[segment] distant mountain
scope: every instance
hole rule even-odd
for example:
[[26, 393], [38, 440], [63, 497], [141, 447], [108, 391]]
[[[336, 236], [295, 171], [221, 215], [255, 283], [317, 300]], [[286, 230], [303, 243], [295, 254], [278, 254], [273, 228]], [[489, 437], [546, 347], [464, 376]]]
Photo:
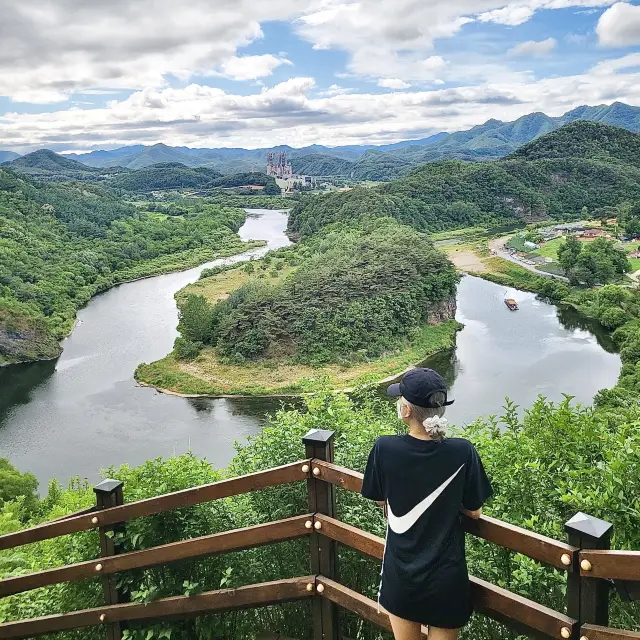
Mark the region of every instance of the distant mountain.
[[614, 127], [594, 122], [584, 121], [574, 121], [551, 133], [522, 146], [507, 159], [541, 160], [539, 159], [553, 160], [563, 158], [578, 158], [591, 160], [616, 161], [640, 167], [640, 135], [628, 131], [619, 127]]
[[301, 175], [322, 176], [340, 176], [347, 177], [351, 175], [355, 163], [346, 159], [336, 158], [326, 154], [316, 153], [297, 157], [292, 159], [292, 166], [294, 172]]
[[1, 165], [17, 173], [33, 177], [43, 181], [69, 181], [73, 180], [86, 181], [101, 181], [111, 179], [113, 176], [128, 171], [121, 167], [117, 167], [101, 169], [87, 166], [79, 162], [46, 149], [41, 149]]
[[16, 153], [9, 151], [0, 151], [0, 164], [6, 162], [8, 162], [20, 157], [20, 155]]
[[[493, 119], [467, 130], [448, 134], [444, 132], [425, 138], [384, 145], [354, 145], [335, 147], [315, 145], [297, 149], [285, 145], [269, 148], [251, 150], [238, 148], [198, 149], [157, 144], [149, 147], [139, 145], [107, 151], [97, 151], [86, 154], [70, 154], [66, 156], [93, 167], [121, 167], [138, 169], [160, 163], [177, 162], [189, 167], [206, 166], [224, 173], [253, 172], [263, 170], [267, 152], [285, 152], [297, 171], [315, 175], [351, 176], [355, 179], [390, 180], [406, 174], [414, 167], [422, 163], [450, 159], [477, 161], [504, 157], [514, 152], [518, 147], [574, 121], [587, 120], [640, 132], [640, 108], [617, 102], [609, 105], [579, 107], [559, 117], [552, 117], [539, 112], [526, 115], [512, 122], [504, 122]], [[343, 162], [332, 163], [327, 158], [335, 158], [354, 163], [353, 168]]]
[[[474, 163], [451, 161], [424, 163], [399, 179], [371, 188], [359, 188], [301, 199], [289, 216], [288, 231], [305, 237], [334, 222], [348, 222], [361, 217], [394, 217], [419, 229], [431, 232], [476, 225], [499, 226], [505, 224], [553, 219], [576, 220], [583, 216], [583, 207], [596, 216], [602, 209], [640, 200], [640, 135], [621, 128], [587, 121], [575, 121], [528, 143], [506, 158]], [[501, 125], [490, 124], [483, 133], [498, 129]], [[538, 126], [545, 126], [545, 118], [538, 118]], [[525, 131], [520, 123], [516, 128]]]
[[2, 165], [18, 173], [44, 179], [84, 179], [88, 177], [94, 177], [96, 173], [100, 173], [99, 169], [92, 168], [71, 159], [66, 158], [47, 149], [41, 149], [16, 159], [10, 162], [6, 162]]
[[65, 154], [65, 157], [73, 159], [93, 167], [107, 167], [120, 166], [132, 169], [139, 169], [159, 163], [177, 162], [189, 167], [206, 166], [214, 168], [224, 173], [250, 172], [263, 170], [268, 152], [278, 153], [284, 151], [290, 160], [302, 157], [319, 155], [351, 161], [356, 161], [371, 149], [384, 151], [398, 149], [410, 145], [419, 145], [424, 146], [435, 143], [449, 134], [440, 133], [430, 137], [414, 141], [408, 141], [377, 147], [370, 145], [360, 145], [336, 147], [313, 145], [298, 149], [285, 145], [269, 148], [251, 150], [238, 148], [222, 148], [216, 149], [177, 147], [172, 147], [162, 144], [158, 144], [148, 147], [141, 146], [123, 147], [110, 151], [96, 151], [85, 154]]

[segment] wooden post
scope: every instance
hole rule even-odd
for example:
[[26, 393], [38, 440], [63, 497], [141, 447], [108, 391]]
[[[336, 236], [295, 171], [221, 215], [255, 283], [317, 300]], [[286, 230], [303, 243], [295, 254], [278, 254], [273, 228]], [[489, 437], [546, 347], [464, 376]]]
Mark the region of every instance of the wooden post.
[[[95, 486], [96, 501], [98, 524], [100, 516], [99, 512], [104, 509], [124, 504], [123, 493], [123, 482], [115, 480], [107, 479]], [[99, 527], [101, 557], [117, 555], [117, 550], [113, 536], [116, 532], [117, 527]], [[103, 576], [103, 588], [105, 605], [111, 605], [118, 604], [120, 599], [117, 588], [117, 576], [113, 574]], [[121, 626], [119, 622], [107, 624], [107, 640], [121, 640], [122, 636]]]
[[[311, 538], [310, 546], [311, 552], [311, 570], [313, 574], [320, 574], [328, 578], [337, 579], [336, 542], [321, 535], [314, 529]], [[316, 596], [313, 603], [314, 631], [314, 640], [338, 640], [338, 611], [335, 604], [326, 599]], [[307, 481], [309, 502], [309, 510], [314, 513], [335, 517], [335, 487], [331, 484], [315, 477], [313, 464]], [[313, 458], [329, 462], [334, 462], [334, 432], [327, 430], [312, 430], [303, 437], [306, 458]]]
[[[577, 558], [573, 571], [568, 573], [567, 596], [567, 615], [579, 621], [578, 629], [585, 624], [593, 624], [603, 626], [608, 626], [609, 616], [609, 592], [611, 584], [606, 580], [597, 578], [581, 577], [580, 572], [580, 562]], [[609, 550], [613, 524], [579, 512], [565, 524], [569, 544], [582, 549]]]

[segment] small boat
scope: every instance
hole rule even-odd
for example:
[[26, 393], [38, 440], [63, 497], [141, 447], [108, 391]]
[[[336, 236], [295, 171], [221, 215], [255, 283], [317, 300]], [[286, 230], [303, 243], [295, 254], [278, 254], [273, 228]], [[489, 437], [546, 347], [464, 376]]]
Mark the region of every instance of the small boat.
[[516, 301], [514, 299], [510, 298], [506, 298], [504, 301], [506, 305], [511, 311], [515, 311], [519, 308]]

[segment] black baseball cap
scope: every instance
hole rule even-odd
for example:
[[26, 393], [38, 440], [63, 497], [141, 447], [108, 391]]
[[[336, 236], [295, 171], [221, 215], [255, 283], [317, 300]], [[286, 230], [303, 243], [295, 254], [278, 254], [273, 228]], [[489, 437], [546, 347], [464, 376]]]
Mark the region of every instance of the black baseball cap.
[[[415, 368], [406, 373], [401, 382], [390, 385], [387, 390], [388, 395], [394, 397], [399, 397], [401, 396], [414, 405], [426, 408], [436, 408], [453, 404], [453, 400], [447, 402], [447, 392], [446, 383], [442, 376], [434, 370], [425, 368]], [[431, 402], [431, 398], [436, 393], [443, 393], [445, 398], [444, 404], [442, 405]]]

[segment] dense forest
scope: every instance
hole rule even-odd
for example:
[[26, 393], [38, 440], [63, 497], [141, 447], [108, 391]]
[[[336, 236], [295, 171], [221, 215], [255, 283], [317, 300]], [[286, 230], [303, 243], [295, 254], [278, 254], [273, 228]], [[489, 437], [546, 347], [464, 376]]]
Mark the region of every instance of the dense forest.
[[372, 358], [391, 348], [399, 339], [406, 338], [426, 323], [441, 303], [450, 301], [455, 295], [458, 276], [446, 257], [435, 249], [423, 234], [388, 219], [372, 221], [357, 228], [342, 226], [323, 233], [293, 248], [280, 250], [283, 258], [274, 261], [272, 267], [276, 272], [289, 264], [297, 266], [287, 277], [277, 282], [255, 279], [231, 293], [228, 298], [212, 306], [203, 297], [189, 296], [180, 306], [181, 318], [179, 328], [189, 345], [178, 342], [179, 351], [190, 353], [188, 347], [193, 344], [215, 345], [217, 356], [236, 362], [265, 358], [313, 364], [350, 361], [359, 352], [361, 357]]
[[118, 176], [109, 183], [113, 188], [131, 192], [148, 192], [154, 190], [195, 188], [203, 188], [221, 176], [220, 172], [206, 167], [190, 168], [178, 163], [160, 163], [149, 167], [124, 173]]
[[618, 128], [578, 121], [543, 137], [512, 157], [495, 162], [469, 163], [451, 161], [425, 164], [399, 180], [371, 189], [355, 189], [348, 192], [305, 198], [293, 209], [289, 222], [289, 230], [306, 237], [318, 229], [335, 222], [382, 216], [391, 216], [418, 229], [432, 232], [478, 224], [499, 224], [546, 219], [577, 219], [585, 206], [589, 210], [640, 199], [640, 167], [636, 164], [640, 145], [640, 136]]
[[245, 219], [244, 211], [201, 202], [179, 216], [165, 217], [139, 210], [96, 184], [38, 184], [0, 168], [0, 362], [56, 356], [59, 351], [56, 341], [71, 328], [76, 311], [96, 293], [118, 282], [153, 273], [204, 262], [221, 252], [238, 253], [246, 248], [235, 233]]

